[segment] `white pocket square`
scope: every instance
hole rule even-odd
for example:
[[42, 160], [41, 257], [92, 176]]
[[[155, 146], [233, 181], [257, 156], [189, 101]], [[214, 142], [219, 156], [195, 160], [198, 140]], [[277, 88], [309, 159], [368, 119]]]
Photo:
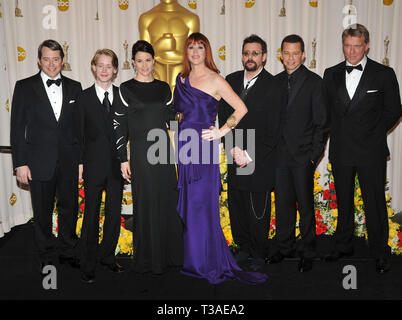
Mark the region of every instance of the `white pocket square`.
[[70, 100], [69, 102], [70, 104], [75, 102], [75, 100]]
[[367, 93], [373, 93], [378, 92], [378, 90], [367, 90]]

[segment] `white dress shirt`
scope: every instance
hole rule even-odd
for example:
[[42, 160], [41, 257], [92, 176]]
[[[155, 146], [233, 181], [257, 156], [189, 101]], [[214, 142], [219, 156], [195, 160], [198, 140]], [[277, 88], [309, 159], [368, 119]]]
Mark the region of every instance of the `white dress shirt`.
[[251, 81], [248, 80], [246, 76], [247, 71], [245, 69], [244, 72], [244, 84], [243, 88], [245, 88], [247, 85], [248, 83], [248, 88], [252, 87], [257, 80], [258, 76], [261, 72], [263, 69], [262, 67], [261, 69], [251, 80]]
[[57, 121], [58, 121], [61, 113], [63, 99], [62, 86], [62, 82], [59, 87], [55, 84], [52, 84], [49, 88], [46, 83], [48, 79], [55, 80], [61, 78], [60, 72], [54, 79], [52, 79], [48, 76], [47, 76], [42, 70], [40, 74], [49, 100], [53, 109], [54, 114]]
[[[359, 83], [365, 67], [367, 63], [367, 58], [365, 55], [362, 60], [357, 64], [355, 65], [361, 64], [363, 69], [362, 71], [355, 69], [350, 73], [349, 74], [346, 70], [345, 72], [346, 76], [346, 86], [350, 99], [352, 99], [354, 95]], [[347, 61], [346, 60], [346, 65], [348, 66], [352, 66], [352, 64]]]
[[107, 90], [105, 90], [96, 83], [95, 84], [95, 88], [97, 96], [102, 104], [105, 96], [105, 92], [107, 91], [109, 93], [108, 98], [110, 102], [111, 106], [113, 102], [113, 85], [111, 84]]

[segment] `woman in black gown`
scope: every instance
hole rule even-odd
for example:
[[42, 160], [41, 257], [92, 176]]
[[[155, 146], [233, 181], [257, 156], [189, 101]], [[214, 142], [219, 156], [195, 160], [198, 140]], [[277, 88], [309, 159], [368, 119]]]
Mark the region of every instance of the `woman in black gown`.
[[[121, 170], [124, 178], [131, 179], [133, 198], [133, 243], [134, 249], [133, 270], [141, 273], [150, 272], [157, 274], [163, 273], [169, 266], [181, 266], [183, 246], [182, 241], [182, 224], [176, 209], [178, 196], [176, 188], [177, 184], [176, 173], [174, 164], [170, 164], [170, 155], [173, 151], [168, 135], [167, 124], [175, 115], [174, 109], [170, 104], [172, 97], [170, 88], [168, 84], [153, 78], [154, 50], [148, 42], [139, 39], [132, 47], [132, 63], [136, 73], [134, 78], [121, 84], [120, 93], [123, 103], [120, 110], [116, 110], [114, 118], [114, 125], [116, 133], [116, 143], [121, 164]], [[155, 141], [150, 141], [153, 132], [161, 138], [157, 140], [158, 146], [166, 145], [155, 152]], [[130, 160], [128, 163], [127, 148], [127, 142], [130, 142]], [[160, 163], [155, 163], [159, 157]]]

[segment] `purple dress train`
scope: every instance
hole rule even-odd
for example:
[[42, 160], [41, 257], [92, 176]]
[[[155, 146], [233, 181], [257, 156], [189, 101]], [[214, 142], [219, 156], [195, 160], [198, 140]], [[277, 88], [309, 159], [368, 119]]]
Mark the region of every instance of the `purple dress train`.
[[179, 128], [177, 145], [178, 165], [178, 181], [179, 197], [177, 209], [184, 223], [184, 252], [182, 273], [194, 277], [207, 279], [210, 283], [216, 284], [227, 280], [239, 280], [243, 282], [252, 284], [265, 282], [267, 278], [266, 274], [242, 271], [236, 262], [228, 246], [220, 224], [219, 205], [219, 194], [221, 186], [219, 163], [219, 140], [211, 142], [201, 139], [201, 131], [215, 125], [218, 102], [214, 97], [191, 86], [187, 77], [182, 84], [179, 74], [176, 80], [176, 85], [174, 93], [174, 102], [176, 110], [183, 113], [184, 119]]

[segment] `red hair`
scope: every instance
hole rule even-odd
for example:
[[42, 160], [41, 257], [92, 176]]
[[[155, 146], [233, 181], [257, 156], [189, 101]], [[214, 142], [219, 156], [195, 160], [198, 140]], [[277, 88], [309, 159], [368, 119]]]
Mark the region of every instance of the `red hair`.
[[187, 39], [184, 46], [183, 70], [181, 73], [181, 78], [186, 78], [189, 74], [191, 70], [191, 65], [188, 58], [187, 51], [188, 47], [192, 44], [197, 44], [202, 43], [205, 48], [205, 52], [206, 54], [205, 59], [205, 63], [206, 67], [215, 72], [218, 73], [220, 72], [214, 63], [210, 43], [207, 37], [200, 33], [196, 32], [191, 34]]

